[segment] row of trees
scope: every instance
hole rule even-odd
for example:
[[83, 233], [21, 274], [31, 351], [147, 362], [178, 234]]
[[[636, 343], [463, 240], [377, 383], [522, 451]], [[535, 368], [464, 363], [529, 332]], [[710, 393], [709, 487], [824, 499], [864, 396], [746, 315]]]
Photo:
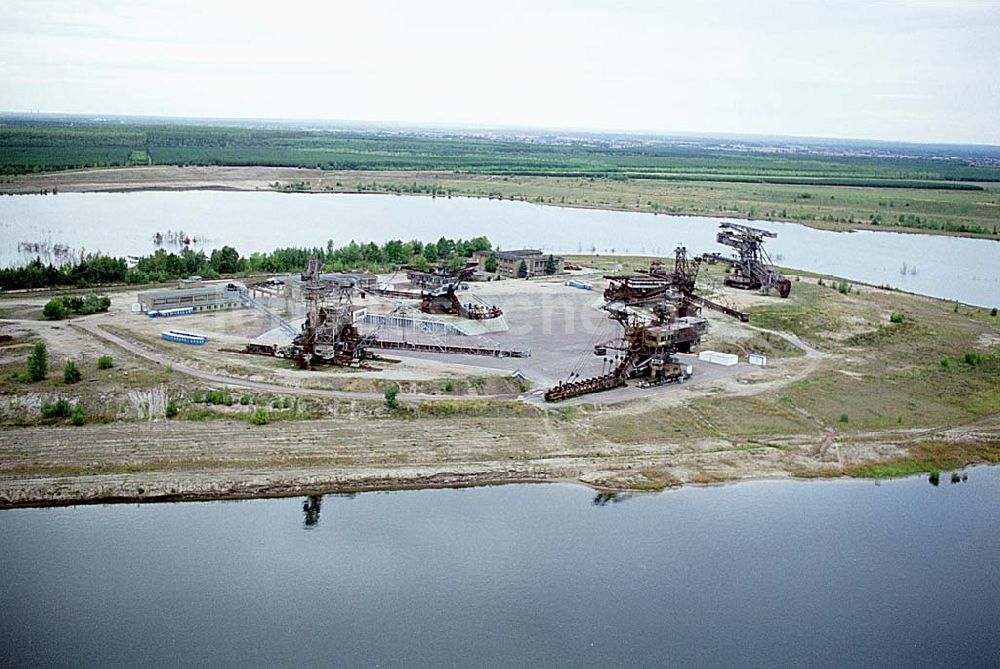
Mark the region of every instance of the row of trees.
[[352, 241], [343, 247], [335, 247], [330, 240], [324, 248], [282, 248], [267, 254], [255, 253], [248, 258], [240, 271], [257, 272], [279, 272], [298, 271], [304, 267], [309, 256], [319, 258], [328, 270], [337, 271], [365, 270], [384, 271], [403, 265], [428, 267], [440, 263], [450, 267], [460, 267], [474, 252], [491, 250], [491, 243], [487, 237], [481, 236], [467, 240], [442, 237], [435, 242], [390, 240], [381, 245], [371, 242], [362, 244]]
[[391, 240], [379, 245], [371, 242], [363, 244], [352, 241], [345, 246], [335, 247], [331, 240], [325, 247], [305, 248], [281, 248], [268, 253], [255, 253], [243, 258], [235, 248], [228, 246], [213, 250], [210, 255], [186, 247], [177, 253], [159, 249], [155, 253], [139, 258], [133, 268], [128, 268], [125, 259], [98, 255], [57, 266], [43, 263], [38, 258], [22, 267], [0, 269], [0, 289], [7, 290], [55, 287], [84, 287], [126, 282], [137, 284], [166, 281], [197, 274], [206, 278], [245, 273], [294, 272], [303, 270], [309, 257], [318, 257], [329, 271], [389, 271], [401, 265], [428, 267], [441, 263], [453, 268], [459, 267], [476, 251], [490, 250], [491, 244], [487, 237], [481, 236], [467, 240], [442, 237], [435, 242]]

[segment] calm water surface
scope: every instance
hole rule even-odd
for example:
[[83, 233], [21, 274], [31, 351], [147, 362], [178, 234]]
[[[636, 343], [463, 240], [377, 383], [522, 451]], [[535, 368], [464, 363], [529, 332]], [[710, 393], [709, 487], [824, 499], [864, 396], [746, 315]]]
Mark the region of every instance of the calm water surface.
[[[539, 206], [528, 203], [465, 198], [437, 198], [376, 195], [188, 191], [172, 192], [100, 193], [0, 197], [0, 266], [26, 261], [34, 255], [18, 250], [22, 242], [37, 242], [117, 255], [152, 253], [154, 233], [180, 230], [201, 240], [198, 245], [207, 249], [229, 244], [244, 254], [287, 246], [324, 246], [329, 239], [339, 246], [352, 240], [382, 242], [389, 239], [487, 236], [504, 249], [538, 247], [562, 253], [593, 252], [668, 255], [679, 243], [696, 252], [731, 250], [715, 243], [718, 218], [672, 216]], [[767, 245], [776, 262], [784, 266], [986, 306], [995, 306], [1000, 300], [1000, 241], [880, 232], [834, 233], [786, 223], [752, 222], [780, 235]]]
[[549, 485], [381, 493], [315, 498], [305, 513], [302, 499], [12, 510], [0, 512], [0, 665], [72, 666], [396, 666], [681, 665], [694, 666], [1000, 666], [1000, 468], [974, 468], [967, 482], [931, 487], [925, 477], [899, 481], [757, 482], [606, 500], [579, 486]]

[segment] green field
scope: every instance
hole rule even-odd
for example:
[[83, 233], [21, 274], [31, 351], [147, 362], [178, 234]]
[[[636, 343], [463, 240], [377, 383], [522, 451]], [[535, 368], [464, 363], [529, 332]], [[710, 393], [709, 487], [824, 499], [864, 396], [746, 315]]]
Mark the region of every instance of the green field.
[[136, 163], [198, 165], [254, 165], [295, 166], [344, 170], [444, 170], [489, 174], [517, 174], [529, 176], [616, 176], [623, 179], [633, 178], [770, 183], [980, 189], [976, 182], [1000, 182], [1000, 167], [980, 167], [966, 162], [925, 158], [829, 157], [795, 154], [768, 155], [671, 144], [653, 144], [620, 148], [608, 143], [543, 143], [493, 140], [462, 136], [444, 138], [371, 133], [215, 127], [188, 125], [151, 125], [31, 123], [9, 121], [0, 127], [0, 169], [9, 174], [98, 166], [121, 166]]

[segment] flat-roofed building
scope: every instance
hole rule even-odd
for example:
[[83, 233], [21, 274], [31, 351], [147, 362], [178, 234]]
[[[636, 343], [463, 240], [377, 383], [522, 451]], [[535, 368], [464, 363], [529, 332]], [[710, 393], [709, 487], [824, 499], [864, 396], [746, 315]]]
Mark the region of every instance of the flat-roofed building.
[[[474, 257], [478, 264], [478, 270], [485, 271], [486, 260], [492, 255], [496, 254], [497, 264], [497, 274], [508, 277], [517, 277], [521, 263], [524, 262], [529, 276], [544, 275], [547, 262], [550, 255], [538, 249], [522, 249], [509, 251], [475, 251]], [[563, 257], [552, 255], [556, 273], [564, 271], [564, 261]]]
[[212, 284], [201, 287], [192, 288], [145, 291], [138, 293], [138, 301], [143, 312], [158, 311], [190, 307], [196, 312], [214, 310], [237, 308], [243, 306], [239, 291], [228, 289], [233, 284]]

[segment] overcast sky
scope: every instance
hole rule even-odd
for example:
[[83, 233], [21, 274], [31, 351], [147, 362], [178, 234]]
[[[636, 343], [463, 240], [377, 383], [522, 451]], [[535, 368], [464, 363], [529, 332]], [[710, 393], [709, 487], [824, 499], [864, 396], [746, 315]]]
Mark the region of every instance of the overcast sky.
[[508, 0], [488, 3], [453, 0], [382, 0], [269, 2], [190, 0], [0, 0], [0, 106], [1, 110], [213, 117], [294, 118], [594, 129], [744, 133], [1000, 144], [1000, 1], [791, 2], [757, 1]]

